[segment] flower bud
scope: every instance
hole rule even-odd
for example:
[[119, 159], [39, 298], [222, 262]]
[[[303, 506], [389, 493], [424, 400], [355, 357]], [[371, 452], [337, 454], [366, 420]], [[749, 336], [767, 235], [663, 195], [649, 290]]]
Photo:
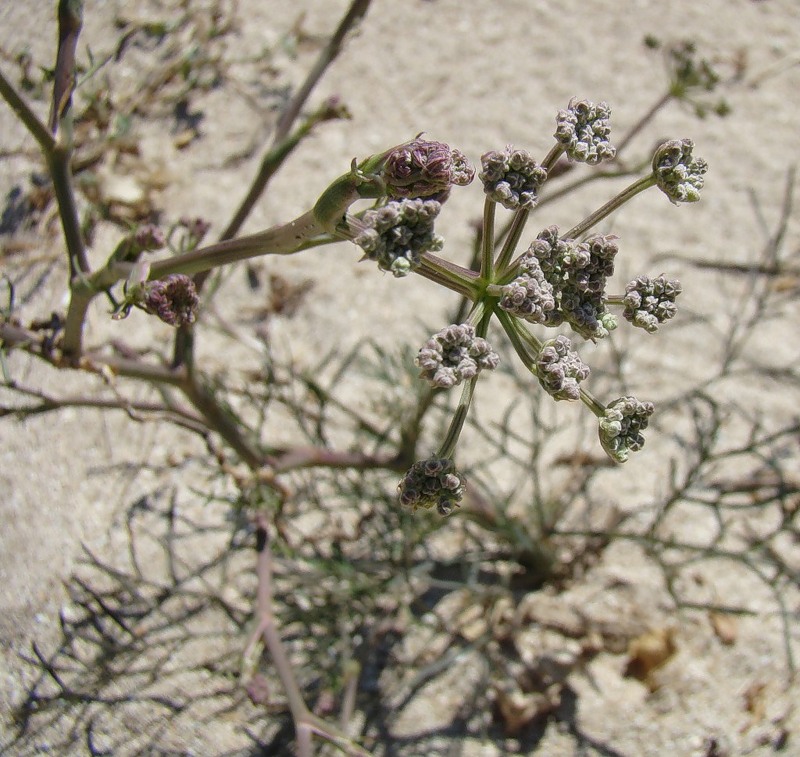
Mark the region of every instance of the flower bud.
[[481, 369], [493, 370], [499, 363], [499, 356], [491, 347], [487, 340], [475, 336], [475, 328], [468, 324], [454, 324], [444, 328], [432, 336], [419, 352], [415, 362], [422, 370], [420, 375], [434, 387], [447, 389], [459, 384], [464, 380], [475, 377]]
[[431, 458], [414, 463], [398, 485], [398, 497], [401, 505], [408, 507], [415, 511], [420, 508], [427, 509], [436, 508], [438, 513], [444, 516], [449, 515], [455, 507], [459, 506], [464, 494], [466, 480], [456, 469], [452, 460], [443, 458]]
[[623, 299], [625, 308], [622, 315], [635, 326], [642, 328], [649, 332], [655, 332], [660, 324], [674, 317], [677, 310], [674, 299], [682, 292], [680, 282], [676, 280], [669, 280], [663, 274], [653, 279], [643, 275], [638, 277], [627, 284], [626, 293]]
[[571, 349], [571, 341], [565, 336], [561, 335], [553, 339], [545, 342], [536, 360], [537, 375], [542, 386], [554, 399], [574, 401], [580, 399], [580, 392], [579, 383], [587, 378], [590, 373], [589, 367], [584, 363], [576, 352]]
[[671, 140], [663, 144], [656, 150], [652, 165], [657, 185], [669, 198], [674, 205], [683, 202], [697, 202], [700, 198], [700, 191], [704, 184], [704, 176], [708, 168], [707, 162], [701, 158], [692, 158], [692, 152], [695, 145], [691, 139]]
[[521, 208], [532, 209], [538, 201], [538, 190], [547, 177], [547, 170], [537, 164], [528, 151], [515, 149], [509, 145], [502, 151], [489, 151], [481, 157], [482, 170], [478, 177], [483, 182], [485, 194], [508, 209], [513, 210]]
[[393, 149], [387, 156], [383, 167], [382, 176], [387, 188], [387, 194], [394, 198], [416, 198], [437, 196], [448, 193], [451, 185], [465, 186], [473, 180], [475, 171], [463, 154], [443, 143], [418, 138]]
[[611, 110], [604, 101], [596, 105], [590, 101], [573, 98], [570, 102], [567, 109], [559, 111], [557, 117], [557, 129], [554, 136], [558, 142], [564, 145], [569, 160], [595, 165], [604, 160], [612, 160], [616, 154], [616, 149], [610, 143], [608, 138], [610, 133], [609, 121]]
[[348, 222], [353, 233], [353, 242], [363, 249], [367, 258], [376, 261], [380, 269], [391, 272], [396, 277], [403, 277], [419, 265], [421, 254], [428, 251], [439, 251], [443, 244], [443, 238], [433, 232], [433, 224], [441, 209], [441, 204], [434, 200], [404, 199], [399, 201], [391, 201], [380, 207], [366, 210], [358, 216], [348, 216]]
[[171, 274], [163, 279], [144, 283], [141, 287], [141, 293], [136, 304], [147, 312], [156, 316], [165, 323], [174, 326], [180, 326], [193, 323], [196, 319], [196, 313], [199, 301], [194, 282], [190, 277], [183, 274]]
[[599, 420], [599, 436], [602, 447], [613, 460], [622, 463], [626, 462], [631, 451], [638, 451], [644, 444], [644, 438], [641, 432], [645, 429], [654, 410], [653, 404], [648, 402], [639, 402], [635, 397], [627, 396], [615, 400], [606, 407], [604, 416]]

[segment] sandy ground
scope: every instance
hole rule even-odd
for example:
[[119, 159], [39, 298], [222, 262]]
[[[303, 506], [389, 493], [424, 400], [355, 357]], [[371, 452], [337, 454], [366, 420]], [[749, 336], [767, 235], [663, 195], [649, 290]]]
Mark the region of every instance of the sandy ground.
[[[800, 88], [800, 5], [794, 0], [710, 0], [706, 2], [642, 0], [461, 2], [457, 0], [375, 0], [366, 20], [311, 98], [341, 95], [354, 119], [327, 124], [302, 145], [247, 223], [249, 232], [300, 214], [355, 155], [366, 156], [423, 132], [460, 148], [475, 162], [483, 151], [513, 144], [543, 155], [551, 143], [554, 113], [576, 95], [610, 103], [618, 130], [631, 126], [662, 93], [665, 81], [661, 59], [641, 43], [647, 34], [667, 41], [690, 38], [702, 49], [745, 66], [743, 83], [724, 91], [733, 111], [729, 117], [698, 120], [686, 108], [670, 107], [633, 146], [644, 154], [658, 139], [691, 136], [710, 167], [702, 203], [674, 208], [655, 192], [639, 198], [615, 217], [612, 230], [624, 240], [625, 271], [649, 270], [654, 255], [667, 253], [718, 260], [751, 260], [764, 239], [750, 199], [758, 196], [769, 224], [777, 220], [787, 171], [800, 153], [795, 97]], [[539, 754], [656, 755], [769, 754], [784, 742], [783, 754], [800, 754], [800, 723], [791, 703], [799, 691], [789, 677], [780, 633], [766, 614], [741, 620], [734, 643], [724, 646], [704, 615], [675, 616], [659, 580], [633, 552], [615, 544], [585, 584], [574, 586], [562, 599], [565, 607], [595, 608], [594, 620], [631, 615], [632, 635], [651, 626], [676, 628], [679, 655], [664, 670], [657, 692], [621, 674], [624, 649], [602, 655], [570, 680], [580, 729], [552, 723], [533, 747], [512, 739], [453, 738], [444, 747], [414, 746], [408, 736], [443, 726], [454, 713], [449, 692], [482, 663], [468, 656], [453, 664], [453, 676], [406, 708], [394, 729], [395, 744], [382, 744], [386, 754]], [[181, 481], [181, 470], [169, 471], [169, 461], [203, 455], [199, 442], [161, 427], [132, 425], [123, 415], [73, 410], [0, 424], [0, 641], [0, 709], [19, 704], [34, 673], [19, 659], [34, 640], [45, 646], [57, 638], [66, 582], [85, 543], [95, 554], [112, 555], [123, 508], [152, 487]], [[272, 83], [296, 85], [346, 5], [342, 1], [285, 3], [239, 0], [232, 43], [219, 47], [241, 86], [207, 92], [191, 103], [204, 114], [198, 139], [179, 152], [162, 121], [140, 125], [146, 166], [166, 177], [156, 202], [173, 218], [188, 213], [205, 217], [220, 230], [246, 187], [257, 159], [226, 165], [225, 158], [268, 136], [264, 111], [277, 102]], [[311, 277], [317, 285], [296, 318], [273, 322], [270, 337], [303, 363], [338, 342], [343, 352], [362, 334], [380, 334], [388, 347], [407, 343], [410, 322], [415, 344], [424, 334], [419, 323], [437, 323], [453, 300], [420, 281], [395, 281], [357, 264], [352, 248], [336, 252], [313, 252], [277, 262], [270, 268], [296, 282]], [[697, 343], [665, 330], [654, 347], [639, 337], [630, 382], [658, 398], [704, 374]], [[0, 6], [0, 50], [13, 55], [26, 48], [38, 67], [54, 60], [55, 30], [49, 5], [4, 2]], [[163, 736], [163, 754], [249, 753], [234, 713], [211, 737], [213, 718], [193, 737], [190, 723]], [[454, 260], [467, 259], [473, 221], [481, 212], [480, 189], [475, 186], [453, 195], [439, 229]], [[31, 141], [0, 105], [1, 148], [15, 153], [0, 160], [0, 197], [28, 178], [35, 160]], [[623, 500], [649, 499], [663, 471], [657, 437], [608, 484]], [[125, 2], [88, 3], [81, 49], [103, 53], [113, 45], [111, 21]], [[783, 364], [798, 360], [797, 310], [789, 308], [778, 326], [767, 331], [767, 351]], [[13, 358], [15, 374], [30, 385], [72, 393], [86, 386], [80, 376], [57, 375], [21, 358]], [[707, 303], [731, 304], [706, 281], [685, 264], [675, 263], [690, 311], [708, 313]], [[603, 201], [612, 189], [595, 187], [574, 194], [538, 224], [570, 224]], [[62, 280], [54, 274], [22, 312], [29, 317], [46, 312], [64, 297]], [[293, 56], [282, 50], [278, 41], [301, 15], [306, 39]], [[255, 62], [264, 46], [276, 46], [274, 82]], [[170, 17], [174, 4], [151, 2], [135, 12], [145, 17]], [[88, 335], [95, 342], [111, 332], [99, 307]], [[232, 280], [222, 311], [249, 295], [241, 282]], [[785, 414], [785, 398], [768, 396], [755, 412]], [[47, 734], [8, 753], [45, 753]], [[797, 594], [786, 598], [794, 619], [790, 643], [798, 652]], [[121, 63], [132, 87], [141, 61], [133, 57]], [[731, 603], [741, 590], [736, 581], [717, 576]], [[797, 250], [800, 226], [791, 222], [785, 248]], [[114, 244], [112, 232], [100, 228], [97, 249]], [[85, 743], [75, 743], [72, 754], [90, 753]], [[208, 360], [220, 360], [210, 339]], [[115, 755], [138, 752], [117, 746]], [[4, 56], [3, 71], [14, 70]], [[146, 331], [132, 339], [154, 338]]]

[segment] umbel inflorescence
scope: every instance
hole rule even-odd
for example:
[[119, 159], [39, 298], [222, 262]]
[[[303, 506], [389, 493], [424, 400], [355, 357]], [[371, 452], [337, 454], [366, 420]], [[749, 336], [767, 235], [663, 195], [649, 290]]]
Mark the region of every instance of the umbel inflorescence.
[[[543, 224], [521, 246], [524, 230], [559, 159], [594, 166], [617, 157], [610, 139], [610, 107], [575, 98], [557, 114], [553, 146], [540, 162], [524, 149], [509, 146], [483, 154], [477, 174], [485, 192], [479, 270], [469, 270], [439, 256], [444, 243], [433, 227], [452, 189], [472, 183], [476, 172], [462, 152], [421, 136], [357, 163], [323, 192], [313, 209], [294, 221], [251, 236], [176, 255], [172, 259], [149, 264], [137, 259], [139, 247], [134, 239], [91, 284], [97, 289], [127, 276], [126, 294], [119, 316], [136, 306], [174, 325], [193, 321], [197, 300], [189, 274], [268, 252], [284, 254], [344, 239], [354, 242], [379, 269], [401, 279], [414, 272], [467, 298], [473, 305], [463, 323], [447, 325], [427, 340], [416, 359], [422, 378], [441, 391], [461, 385], [461, 396], [446, 436], [436, 454], [415, 464], [399, 484], [399, 502], [413, 509], [431, 508], [448, 515], [462, 500], [466, 481], [455, 467], [454, 455], [479, 376], [497, 367], [499, 356], [486, 339], [491, 320], [496, 319], [520, 360], [545, 392], [557, 401], [580, 401], [597, 417], [600, 444], [612, 459], [621, 463], [642, 447], [653, 405], [628, 395], [604, 405], [584, 388], [591, 371], [577, 352], [582, 340], [600, 341], [618, 326], [619, 317], [651, 334], [675, 315], [680, 283], [663, 275], [635, 277], [618, 295], [607, 292], [620, 248], [618, 237], [594, 229], [603, 220], [643, 190], [656, 186], [674, 204], [698, 201], [708, 166], [694, 155], [691, 139], [670, 140], [657, 147], [648, 172], [569, 230]], [[497, 205], [513, 214], [504, 233], [495, 234]], [[375, 201], [372, 207], [355, 212], [350, 207], [363, 198]]]
[[[688, 139], [667, 141], [655, 151], [650, 172], [568, 231], [546, 225], [518, 255], [523, 229], [558, 158], [595, 165], [615, 158], [616, 150], [610, 142], [609, 106], [575, 99], [556, 118], [555, 145], [540, 163], [525, 150], [510, 146], [483, 154], [478, 173], [485, 195], [481, 266], [479, 273], [465, 270], [432, 254], [443, 244], [430, 226], [423, 246], [413, 218], [406, 235], [407, 248], [397, 242], [402, 233], [393, 224], [384, 242], [392, 257], [373, 252], [380, 247], [373, 237], [384, 235], [376, 214], [391, 208], [395, 216], [405, 211], [388, 189], [379, 210], [368, 211], [350, 219], [351, 238], [383, 269], [402, 277], [412, 271], [466, 295], [474, 304], [464, 323], [448, 325], [430, 338], [415, 358], [423, 379], [441, 390], [463, 384], [462, 397], [446, 437], [436, 454], [415, 464], [398, 485], [400, 503], [413, 508], [434, 508], [445, 516], [459, 504], [466, 484], [452, 460], [480, 371], [494, 369], [499, 357], [486, 340], [490, 321], [496, 317], [522, 362], [554, 400], [581, 401], [597, 416], [600, 443], [609, 456], [620, 464], [644, 445], [643, 432], [655, 407], [628, 395], [604, 405], [583, 387], [591, 369], [580, 357], [572, 341], [601, 340], [617, 327], [619, 313], [631, 324], [651, 333], [675, 315], [680, 283], [663, 275], [635, 277], [618, 296], [606, 292], [620, 247], [616, 236], [591, 231], [608, 215], [643, 190], [656, 185], [674, 204], [698, 201], [708, 165], [693, 155], [694, 144]], [[457, 155], [462, 182], [468, 174], [461, 153], [444, 146], [437, 149], [420, 138], [400, 148], [402, 155]], [[497, 241], [493, 228], [497, 204], [514, 213], [505, 240]], [[543, 338], [529, 329], [529, 323], [540, 329], [559, 329], [560, 333]], [[446, 157], [438, 165], [448, 171]], [[375, 231], [365, 237], [365, 226]], [[405, 192], [402, 203], [412, 199]]]

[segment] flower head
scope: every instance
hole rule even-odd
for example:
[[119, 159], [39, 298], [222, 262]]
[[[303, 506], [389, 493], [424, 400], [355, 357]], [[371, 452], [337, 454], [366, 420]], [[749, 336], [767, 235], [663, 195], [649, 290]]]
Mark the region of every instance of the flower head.
[[595, 235], [580, 243], [572, 239], [563, 239], [558, 236], [558, 227], [551, 226], [541, 232], [526, 252], [520, 258], [520, 264], [523, 270], [530, 269], [534, 260], [538, 261], [545, 279], [551, 286], [556, 299], [557, 318], [551, 315], [544, 323], [548, 325], [556, 325], [565, 319], [575, 332], [587, 339], [604, 338], [616, 325], [616, 318], [606, 310], [605, 295], [606, 280], [614, 273], [614, 259], [618, 251], [615, 235]]
[[416, 363], [422, 369], [421, 377], [435, 387], [442, 388], [450, 388], [459, 384], [464, 380], [474, 377], [482, 369], [494, 370], [499, 363], [499, 356], [485, 339], [475, 336], [475, 328], [468, 324], [454, 324], [444, 328], [432, 336], [418, 353]]
[[556, 309], [556, 300], [552, 284], [546, 280], [544, 273], [538, 260], [533, 256], [527, 256], [521, 263], [521, 268], [523, 272], [507, 285], [503, 287], [503, 295], [500, 300], [499, 305], [502, 309], [528, 321], [553, 326], [557, 325], [563, 320]]
[[616, 149], [609, 143], [610, 126], [609, 128], [610, 108], [604, 101], [596, 104], [589, 101], [572, 98], [567, 109], [559, 111], [557, 117], [557, 129], [554, 136], [558, 142], [565, 146], [566, 154], [571, 160], [594, 165], [604, 160], [612, 160], [616, 154]]
[[387, 188], [388, 196], [395, 198], [407, 198], [436, 197], [443, 200], [452, 185], [465, 186], [473, 180], [475, 171], [464, 155], [460, 151], [440, 142], [426, 140], [419, 138], [394, 148], [388, 155], [384, 164], [382, 176]]
[[642, 328], [649, 332], [655, 332], [660, 324], [674, 317], [677, 310], [675, 300], [682, 290], [679, 281], [667, 279], [663, 274], [653, 279], [643, 275], [638, 277], [627, 284], [624, 299], [624, 308], [623, 316], [635, 326]]
[[553, 339], [545, 342], [537, 357], [536, 364], [538, 378], [543, 388], [556, 400], [578, 400], [580, 396], [579, 383], [587, 378], [590, 372], [589, 368], [572, 348], [571, 341], [565, 336], [561, 335]]
[[352, 241], [363, 249], [367, 258], [376, 261], [380, 269], [391, 272], [396, 277], [403, 277], [419, 265], [422, 252], [441, 250], [443, 238], [433, 232], [433, 223], [441, 209], [441, 204], [434, 200], [404, 199], [397, 201], [391, 201], [380, 207], [366, 210], [359, 216], [348, 217], [349, 224], [354, 234]]
[[154, 251], [163, 248], [166, 244], [166, 239], [162, 230], [157, 226], [153, 224], [145, 224], [138, 227], [134, 233], [131, 241], [135, 252]]
[[692, 158], [692, 152], [695, 145], [691, 139], [669, 140], [656, 149], [652, 164], [657, 186], [667, 195], [673, 204], [677, 204], [681, 202], [697, 202], [700, 198], [700, 191], [704, 184], [704, 176], [708, 168], [707, 162], [701, 158]]
[[465, 492], [465, 478], [456, 469], [452, 460], [444, 458], [429, 458], [415, 463], [398, 484], [398, 496], [401, 505], [413, 508], [411, 510], [436, 508], [439, 514], [448, 515], [459, 506]]
[[141, 287], [141, 291], [136, 304], [147, 312], [156, 316], [165, 323], [174, 326], [180, 326], [193, 323], [196, 319], [196, 312], [199, 304], [199, 300], [194, 282], [191, 277], [183, 274], [170, 274], [163, 279], [144, 283]]
[[537, 164], [528, 151], [515, 149], [509, 145], [503, 151], [489, 151], [481, 157], [482, 170], [478, 176], [483, 183], [485, 193], [493, 200], [512, 210], [520, 208], [532, 209], [538, 201], [538, 190], [547, 177], [547, 170]]
[[606, 407], [604, 416], [599, 420], [599, 436], [602, 447], [613, 460], [623, 463], [627, 460], [630, 452], [639, 450], [644, 444], [644, 438], [641, 432], [648, 426], [650, 416], [654, 410], [653, 404], [648, 402], [641, 402], [631, 395], [615, 400]]

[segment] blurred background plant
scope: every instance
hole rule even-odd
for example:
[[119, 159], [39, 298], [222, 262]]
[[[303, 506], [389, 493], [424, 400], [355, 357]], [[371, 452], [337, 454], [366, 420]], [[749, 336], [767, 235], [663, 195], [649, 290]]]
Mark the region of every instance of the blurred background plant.
[[[623, 655], [629, 675], [657, 690], [662, 670], [681, 648], [675, 627], [660, 605], [638, 592], [633, 574], [655, 570], [675, 610], [705, 615], [723, 644], [735, 643], [738, 618], [754, 615], [781, 637], [787, 672], [794, 674], [798, 596], [798, 418], [790, 413], [763, 417], [752, 393], [797, 397], [797, 363], [776, 361], [756, 336], [781, 317], [798, 287], [797, 253], [785, 249], [795, 176], [788, 172], [779, 217], [772, 220], [751, 197], [761, 236], [758, 260], [684, 259], [709, 289], [731, 289], [729, 311], [702, 311], [702, 298], [686, 297], [692, 313], [669, 324], [706, 358], [662, 394], [651, 428], [664, 444], [655, 493], [631, 506], [613, 501], [620, 474], [598, 448], [593, 420], [564, 415], [502, 343], [491, 401], [474, 401], [458, 467], [469, 483], [461, 510], [451, 519], [397, 506], [398, 477], [439, 443], [453, 413], [446, 394], [419, 381], [414, 350], [390, 351], [372, 334], [343, 354], [338, 343], [312, 361], [276, 354], [263, 325], [281, 314], [290, 317], [326, 284], [270, 276], [266, 305], [223, 315], [228, 272], [205, 280], [197, 323], [181, 325], [170, 348], [136, 337], [138, 312], [102, 346], [80, 355], [65, 349], [64, 316], [55, 303], [39, 301], [48, 278], [68, 275], [65, 260], [31, 253], [60, 217], [78, 279], [99, 228], [118, 228], [116, 255], [124, 259], [144, 225], [159, 223], [171, 254], [199, 249], [209, 229], [203, 218], [164, 219], [156, 198], [169, 179], [138, 152], [136, 125], [149, 119], [172, 120], [173, 149], [184, 150], [202, 134], [203, 115], [191, 105], [197, 91], [241, 87], [218, 48], [235, 27], [234, 6], [219, 2], [203, 14], [182, 3], [168, 21], [120, 16], [114, 49], [76, 56], [79, 3], [61, 1], [61, 65], [38, 76], [26, 55], [3, 53], [16, 67], [16, 81], [4, 74], [2, 95], [20, 113], [14, 97], [44, 98], [54, 80], [53, 121], [37, 138], [53, 148], [48, 167], [9, 195], [3, 218], [2, 366], [6, 382], [1, 411], [8, 424], [71, 407], [124, 410], [134, 422], [168, 423], [202, 438], [208, 453], [179, 463], [180, 485], [161, 485], [136, 500], [115, 520], [116, 555], [105, 558], [90, 551], [66, 585], [60, 643], [46, 649], [34, 640], [28, 659], [34, 673], [25, 698], [17, 704], [12, 747], [18, 751], [87, 749], [91, 753], [150, 753], [193, 740], [214, 754], [233, 728], [243, 751], [309, 753], [312, 732], [352, 753], [429, 754], [452, 748], [466, 736], [535, 748], [550, 723], [564, 723], [578, 743], [592, 743], [575, 718], [579, 680], [601, 653]], [[267, 82], [256, 95], [275, 126], [251, 185], [219, 240], [234, 239], [255, 203], [293, 150], [324, 121], [348, 115], [341, 102], [309, 106], [312, 90], [370, 4], [355, 1], [328, 40], [307, 39], [300, 21], [280, 39], [283, 52], [311, 43], [320, 51], [304, 83], [291, 91], [282, 87], [276, 49], [258, 58]], [[556, 163], [539, 201], [540, 208], [590, 182], [642, 174], [653, 157], [626, 148], [671, 103], [687, 105], [699, 116], [727, 114], [723, 91], [744, 77], [740, 61], [709, 62], [686, 40], [673, 44], [649, 40], [669, 64], [666, 94], [619, 138], [615, 159], [582, 175], [574, 163]], [[594, 391], [615, 394], [651, 385], [659, 363], [630, 370], [632, 337], [614, 333], [592, 361]], [[30, 355], [57, 368], [86, 370], [86, 392], [50, 393], [27, 381]], [[239, 363], [194, 360], [195, 331], [206, 327], [250, 354]], [[427, 733], [401, 736], [422, 701], [449, 691], [447, 726]], [[582, 580], [613, 548], [631, 563], [630, 575], [609, 575], [601, 592], [588, 595]], [[132, 51], [158, 51], [126, 97], [114, 85], [114, 68]], [[788, 713], [781, 713], [766, 732], [770, 745], [786, 742]], [[231, 165], [260, 150], [257, 133], [240, 153], [220, 158]], [[473, 269], [479, 270], [486, 247], [482, 224], [475, 235]], [[253, 264], [245, 270], [254, 293], [263, 287], [263, 272]], [[455, 301], [450, 323], [464, 323], [469, 304]], [[724, 565], [724, 580], [703, 571], [709, 563]], [[75, 61], [78, 89], [64, 86]], [[56, 127], [71, 119], [65, 143]], [[500, 241], [515, 233], [513, 224], [497, 233]], [[108, 312], [122, 305], [110, 292]]]

